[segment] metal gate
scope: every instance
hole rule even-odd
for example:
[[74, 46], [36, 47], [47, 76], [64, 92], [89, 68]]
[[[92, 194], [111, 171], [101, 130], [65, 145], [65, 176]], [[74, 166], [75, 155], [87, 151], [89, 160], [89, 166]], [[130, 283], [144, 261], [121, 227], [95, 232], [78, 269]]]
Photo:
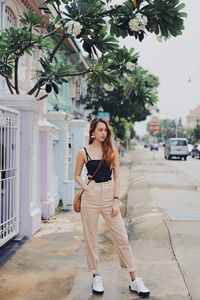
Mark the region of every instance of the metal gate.
[[19, 111], [9, 108], [0, 105], [0, 192], [0, 247], [4, 244], [9, 240], [19, 233], [19, 142], [20, 144], [19, 135]]

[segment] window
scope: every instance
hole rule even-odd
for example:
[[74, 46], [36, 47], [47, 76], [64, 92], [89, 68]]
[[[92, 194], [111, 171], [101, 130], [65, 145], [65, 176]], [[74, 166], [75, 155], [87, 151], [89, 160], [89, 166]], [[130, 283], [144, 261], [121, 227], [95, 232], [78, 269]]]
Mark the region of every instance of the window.
[[13, 12], [7, 7], [5, 9], [5, 28], [14, 27], [15, 27], [16, 23], [16, 18]]
[[171, 143], [172, 146], [187, 146], [187, 144], [186, 140], [173, 140]]

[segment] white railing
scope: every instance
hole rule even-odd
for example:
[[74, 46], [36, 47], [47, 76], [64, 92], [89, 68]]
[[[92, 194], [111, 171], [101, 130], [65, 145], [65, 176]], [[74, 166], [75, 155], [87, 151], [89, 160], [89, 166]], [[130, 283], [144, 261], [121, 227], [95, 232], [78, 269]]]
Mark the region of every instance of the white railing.
[[19, 118], [19, 111], [0, 105], [0, 247], [4, 244], [9, 240], [19, 233], [19, 150], [20, 138], [19, 133], [20, 129]]

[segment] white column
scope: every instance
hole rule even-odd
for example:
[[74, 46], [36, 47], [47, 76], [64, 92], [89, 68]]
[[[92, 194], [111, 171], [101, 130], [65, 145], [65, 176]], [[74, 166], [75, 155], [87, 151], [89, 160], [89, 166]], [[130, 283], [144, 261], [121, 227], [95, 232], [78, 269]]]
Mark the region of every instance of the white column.
[[38, 173], [38, 167], [39, 131], [38, 124], [39, 108], [40, 108], [39, 104], [35, 98], [31, 96], [27, 95], [8, 95], [0, 98], [0, 104], [10, 107], [15, 108], [20, 111], [20, 182], [20, 187], [19, 206], [20, 214], [19, 235], [25, 235], [30, 236], [39, 230], [41, 225], [41, 210], [39, 200], [39, 193], [37, 177]]
[[[80, 119], [77, 120], [75, 119], [70, 121], [70, 125], [72, 138], [72, 166], [70, 171], [73, 173], [69, 175], [72, 176], [73, 176], [75, 168], [76, 162], [76, 158], [78, 153], [80, 149], [88, 145], [88, 133], [89, 127], [88, 129], [89, 124], [85, 121]], [[86, 170], [84, 170], [83, 173], [83, 179], [85, 179], [86, 175]], [[76, 189], [81, 187], [77, 184], [75, 184]]]
[[71, 209], [72, 201], [74, 194], [74, 184], [73, 180], [70, 180], [68, 176], [68, 164], [69, 150], [68, 146], [69, 140], [69, 125], [68, 116], [66, 113], [58, 111], [59, 112], [49, 111], [46, 116], [48, 121], [52, 124], [53, 124], [60, 129], [59, 135], [58, 156], [58, 175], [59, 187], [60, 201], [61, 199], [63, 205], [63, 209]]
[[38, 184], [40, 191], [40, 198], [42, 214], [42, 219], [48, 219], [55, 214], [55, 209], [58, 205], [59, 199], [59, 193], [57, 173], [55, 169], [57, 168], [57, 160], [56, 153], [54, 153], [55, 149], [55, 144], [57, 144], [59, 140], [58, 136], [60, 131], [57, 127], [45, 120], [41, 120], [39, 123], [40, 132], [39, 155], [39, 165], [40, 167], [38, 176], [39, 180]]

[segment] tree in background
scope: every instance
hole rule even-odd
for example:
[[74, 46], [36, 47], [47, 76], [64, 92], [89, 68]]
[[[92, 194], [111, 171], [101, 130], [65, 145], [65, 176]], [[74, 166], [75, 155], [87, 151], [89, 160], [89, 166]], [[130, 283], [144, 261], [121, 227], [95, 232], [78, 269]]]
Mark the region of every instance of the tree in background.
[[146, 132], [140, 139], [145, 145], [149, 145], [150, 142], [152, 137], [151, 136], [149, 132]]
[[178, 121], [176, 123], [176, 135], [177, 137], [181, 137], [184, 133], [184, 130], [181, 117], [179, 117]]
[[197, 125], [193, 128], [181, 127], [180, 129], [178, 126], [178, 137], [182, 137], [187, 138], [189, 143], [194, 144], [192, 145], [199, 143], [200, 141], [200, 126], [197, 122]]
[[157, 95], [157, 88], [159, 83], [158, 78], [150, 74], [145, 70], [138, 66], [134, 66], [133, 72], [124, 78], [119, 74], [116, 77], [117, 85], [109, 90], [107, 86], [102, 87], [91, 84], [89, 84], [87, 93], [86, 97], [81, 99], [81, 102], [85, 104], [85, 108], [92, 112], [88, 115], [89, 120], [101, 110], [105, 112], [109, 112], [111, 117], [110, 120], [111, 124], [115, 130], [116, 136], [121, 139], [126, 139], [128, 128], [128, 124], [133, 123], [136, 121], [140, 121], [145, 120], [150, 113], [150, 108], [156, 104], [158, 98]]
[[199, 143], [200, 141], [200, 126], [198, 123], [194, 128], [192, 132], [193, 141], [194, 145], [195, 143]]
[[129, 127], [130, 135], [130, 139], [132, 140], [134, 138], [138, 138], [138, 135], [137, 137], [136, 132], [134, 128], [133, 123], [130, 123]]
[[59, 85], [70, 77], [78, 76], [84, 74], [81, 72], [76, 72], [74, 66], [68, 61], [58, 61], [55, 54], [62, 49], [62, 46], [68, 38], [77, 39], [82, 44], [90, 59], [90, 67], [84, 73], [89, 74], [88, 79], [91, 84], [98, 86], [102, 86], [106, 83], [109, 87], [118, 86], [118, 81], [116, 78], [117, 74], [129, 76], [135, 63], [137, 62], [137, 58], [133, 50], [128, 52], [126, 48], [120, 48], [118, 37], [125, 37], [129, 35], [136, 39], [143, 40], [147, 33], [152, 33], [166, 39], [172, 36], [176, 36], [182, 34], [184, 28], [183, 23], [183, 19], [186, 15], [182, 10], [185, 5], [177, 0], [154, 0], [150, 1], [144, 0], [128, 0], [119, 5], [112, 6], [109, 0], [48, 0], [42, 1], [44, 5], [51, 5], [54, 11], [50, 18], [37, 15], [35, 12], [28, 11], [21, 16], [19, 28], [8, 28], [0, 33], [0, 75], [4, 77], [11, 94], [20, 94], [19, 81], [19, 68], [20, 58], [27, 54], [32, 56], [35, 50], [41, 50], [40, 67], [35, 73], [35, 84], [27, 93], [41, 99], [41, 92], [46, 93], [42, 98], [48, 95], [52, 90], [55, 94], [59, 93]]

